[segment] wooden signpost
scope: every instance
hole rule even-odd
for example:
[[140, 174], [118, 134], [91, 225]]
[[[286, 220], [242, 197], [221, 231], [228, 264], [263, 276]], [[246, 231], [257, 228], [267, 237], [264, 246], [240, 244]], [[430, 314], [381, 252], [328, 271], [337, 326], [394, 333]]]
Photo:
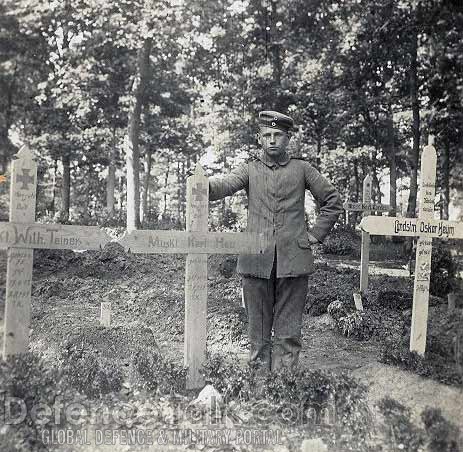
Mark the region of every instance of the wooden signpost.
[[33, 252], [33, 248], [66, 249], [98, 249], [111, 240], [105, 233], [97, 227], [93, 227], [47, 224], [34, 223], [35, 219], [37, 172], [37, 166], [32, 153], [27, 147], [22, 147], [17, 154], [12, 166], [12, 177], [10, 191], [10, 222], [0, 222], [0, 248], [7, 249], [7, 263], [6, 296], [4, 324], [3, 358], [27, 351], [29, 340]]
[[[369, 215], [371, 211], [384, 212], [391, 210], [391, 206], [387, 205], [371, 203], [372, 179], [371, 175], [369, 174], [364, 178], [363, 185], [362, 202], [346, 202], [343, 206], [346, 211], [361, 211], [364, 218]], [[360, 296], [354, 297], [357, 309], [362, 310], [361, 300], [361, 296], [365, 293], [368, 288], [368, 274], [369, 260], [370, 234], [367, 232], [362, 230], [361, 239], [361, 255], [360, 278]]]
[[184, 363], [188, 367], [187, 388], [197, 388], [203, 385], [203, 379], [200, 373], [201, 367], [205, 360], [206, 350], [207, 324], [207, 254], [234, 254], [245, 253], [250, 254], [263, 252], [265, 248], [265, 243], [261, 235], [248, 233], [216, 233], [208, 232], [209, 189], [208, 180], [201, 166], [197, 164], [195, 174], [187, 179], [187, 192], [186, 231], [137, 230], [126, 233], [118, 242], [125, 248], [137, 253], [182, 253], [187, 254], [186, 263], [185, 286], [185, 330]]
[[414, 284], [410, 350], [415, 351], [422, 355], [425, 354], [427, 329], [429, 290], [431, 268], [432, 238], [463, 239], [463, 223], [433, 219], [434, 209], [436, 166], [436, 151], [433, 145], [434, 139], [430, 135], [428, 144], [423, 151], [421, 159], [421, 173], [419, 203], [419, 218], [400, 218], [368, 216], [362, 219], [361, 228], [371, 234], [376, 235], [417, 236], [418, 240], [416, 251], [415, 276]]

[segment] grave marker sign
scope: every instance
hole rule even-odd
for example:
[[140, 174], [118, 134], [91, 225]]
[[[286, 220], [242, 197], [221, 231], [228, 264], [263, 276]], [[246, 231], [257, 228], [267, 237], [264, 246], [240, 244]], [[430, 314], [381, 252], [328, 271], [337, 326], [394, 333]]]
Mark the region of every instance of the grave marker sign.
[[118, 241], [124, 248], [136, 253], [168, 254], [173, 253], [187, 253], [186, 261], [185, 284], [185, 328], [184, 363], [188, 367], [187, 384], [188, 389], [197, 388], [203, 385], [203, 379], [200, 373], [201, 367], [205, 360], [206, 352], [207, 324], [207, 254], [235, 254], [246, 253], [250, 254], [263, 252], [265, 248], [265, 242], [262, 235], [249, 233], [230, 233], [208, 232], [209, 188], [208, 180], [199, 164], [195, 167], [195, 173], [187, 179], [187, 190], [186, 231], [156, 230], [135, 230], [127, 233]]
[[[7, 249], [6, 303], [5, 301], [3, 356], [12, 355], [26, 351], [29, 340], [31, 293], [33, 258], [33, 249], [17, 247]], [[10, 189], [10, 202], [9, 217], [10, 221], [18, 223], [27, 223], [35, 221], [37, 165], [33, 158], [32, 152], [24, 146], [17, 154], [17, 159], [12, 162], [12, 177]]]
[[[372, 178], [369, 173], [364, 179], [363, 184], [362, 202], [350, 202], [348, 201], [344, 203], [343, 208], [347, 211], [358, 211], [362, 212], [362, 216], [364, 217], [368, 216], [371, 211], [378, 211], [383, 212], [391, 210], [390, 206], [371, 202]], [[368, 274], [369, 258], [370, 238], [370, 234], [362, 229], [361, 238], [361, 254], [360, 277], [360, 297], [368, 288]], [[356, 307], [357, 305], [357, 299], [353, 298], [356, 300]]]
[[3, 358], [13, 355], [26, 352], [29, 344], [33, 252], [34, 248], [57, 249], [98, 249], [110, 241], [109, 237], [97, 227], [92, 227], [35, 223], [37, 172], [37, 166], [33, 154], [27, 147], [23, 146], [17, 154], [12, 164], [12, 175], [10, 191], [10, 203], [9, 222], [0, 222], [0, 249], [7, 249], [7, 268], [3, 350]]
[[431, 267], [432, 243], [432, 238], [440, 238], [463, 239], [463, 223], [434, 219], [434, 208], [436, 165], [437, 158], [435, 149], [433, 145], [434, 139], [430, 136], [428, 145], [424, 148], [421, 159], [421, 171], [419, 205], [419, 213], [418, 218], [364, 217], [361, 223], [362, 229], [376, 235], [417, 236], [418, 240], [416, 251], [415, 276], [414, 283], [410, 350], [423, 355], [426, 348], [429, 291]]

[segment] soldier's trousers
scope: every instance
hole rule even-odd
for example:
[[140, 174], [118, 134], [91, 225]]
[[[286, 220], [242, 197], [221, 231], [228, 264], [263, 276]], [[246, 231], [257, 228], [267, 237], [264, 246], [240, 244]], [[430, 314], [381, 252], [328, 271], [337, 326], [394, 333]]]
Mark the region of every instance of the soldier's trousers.
[[[250, 361], [261, 360], [265, 368], [276, 370], [284, 366], [297, 367], [299, 356], [302, 345], [301, 335], [302, 319], [308, 287], [308, 276], [276, 278], [276, 254], [270, 279], [243, 276], [242, 281], [244, 300], [248, 317], [248, 333], [250, 344]], [[272, 326], [274, 330], [273, 345], [271, 336]]]

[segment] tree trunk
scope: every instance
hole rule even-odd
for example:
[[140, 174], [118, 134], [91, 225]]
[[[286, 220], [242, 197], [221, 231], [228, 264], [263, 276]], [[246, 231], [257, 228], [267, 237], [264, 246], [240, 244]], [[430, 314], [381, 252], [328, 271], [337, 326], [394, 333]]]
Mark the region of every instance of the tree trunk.
[[[372, 190], [372, 201], [374, 202], [381, 203], [382, 199], [380, 184], [377, 172], [377, 167], [376, 163], [377, 159], [377, 150], [372, 151], [372, 185], [374, 188], [374, 190]], [[376, 212], [372, 212], [373, 216]]]
[[148, 207], [149, 189], [151, 178], [152, 153], [152, 152], [149, 148], [146, 151], [144, 165], [144, 175], [143, 186], [141, 207], [140, 218], [142, 224], [145, 222], [148, 216]]
[[56, 185], [58, 166], [58, 161], [56, 158], [54, 161], [53, 171], [52, 184], [52, 200], [50, 204], [50, 210], [53, 216], [54, 216], [56, 207]]
[[386, 155], [388, 156], [390, 175], [390, 203], [391, 209], [389, 215], [395, 217], [397, 214], [397, 172], [396, 153], [394, 131], [394, 126], [393, 122], [392, 109], [390, 105], [388, 110], [387, 127], [387, 148]]
[[445, 220], [449, 219], [450, 188], [450, 183], [449, 185], [450, 177], [450, 163], [449, 165], [450, 157], [450, 145], [448, 141], [443, 142], [442, 165], [442, 189], [441, 218]]
[[420, 110], [418, 93], [419, 85], [417, 70], [418, 69], [417, 56], [417, 51], [418, 41], [417, 32], [415, 29], [413, 36], [410, 67], [410, 92], [413, 120], [412, 125], [413, 139], [413, 143], [409, 158], [410, 168], [411, 166], [410, 187], [410, 192], [408, 201], [407, 212], [408, 217], [416, 217], [417, 193], [417, 182], [419, 158], [420, 140]]
[[170, 159], [171, 158], [167, 157], [166, 167], [166, 171], [164, 181], [164, 203], [163, 214], [163, 218], [165, 218], [167, 214], [167, 193], [168, 181], [170, 165]]
[[70, 199], [70, 154], [66, 154], [62, 156], [63, 173], [62, 186], [62, 203], [60, 215], [60, 220], [61, 222], [65, 221], [66, 223], [69, 219]]
[[139, 142], [140, 122], [142, 107], [145, 101], [145, 89], [146, 89], [152, 40], [149, 38], [144, 41], [143, 45], [138, 54], [137, 71], [132, 89], [132, 104], [128, 122], [128, 133], [126, 143], [127, 188], [127, 230], [129, 231], [140, 228], [140, 214], [139, 207], [140, 203], [139, 180]]
[[181, 197], [182, 199], [181, 178], [180, 165], [180, 161], [177, 161], [177, 220], [178, 224], [181, 224], [182, 218], [182, 213], [181, 206], [182, 202]]
[[107, 178], [106, 195], [106, 206], [108, 214], [111, 216], [114, 214], [115, 202], [115, 184], [116, 162], [116, 129], [117, 128], [113, 127], [113, 133], [112, 142], [110, 146], [109, 154], [108, 159], [109, 157], [108, 174]]
[[122, 212], [124, 207], [124, 195], [125, 191], [124, 188], [125, 184], [125, 180], [124, 176], [121, 175], [120, 179], [119, 180], [119, 211]]

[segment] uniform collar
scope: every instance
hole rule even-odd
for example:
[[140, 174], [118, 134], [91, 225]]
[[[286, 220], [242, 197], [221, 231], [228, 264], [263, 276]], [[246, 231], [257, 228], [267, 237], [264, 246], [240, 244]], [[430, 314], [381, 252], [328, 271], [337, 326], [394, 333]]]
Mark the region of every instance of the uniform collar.
[[[266, 152], [263, 150], [261, 150], [258, 157], [263, 163], [270, 167], [276, 166], [276, 162], [268, 156]], [[285, 165], [289, 162], [290, 158], [287, 152], [285, 151], [284, 153], [280, 155], [278, 160], [277, 162], [279, 166]]]

